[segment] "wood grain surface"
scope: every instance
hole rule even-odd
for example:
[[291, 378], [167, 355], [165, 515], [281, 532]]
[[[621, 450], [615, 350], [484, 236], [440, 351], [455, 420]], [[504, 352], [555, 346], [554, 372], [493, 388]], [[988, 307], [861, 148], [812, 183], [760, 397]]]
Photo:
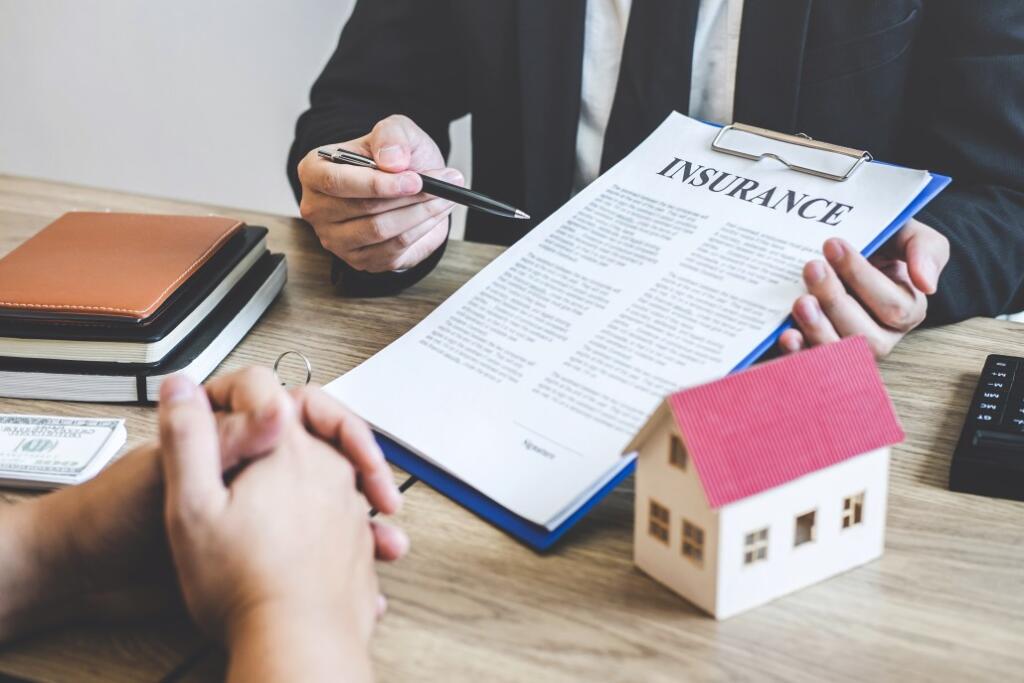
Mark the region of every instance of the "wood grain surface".
[[[716, 623], [635, 569], [631, 560], [632, 484], [627, 481], [548, 554], [536, 554], [424, 485], [413, 486], [396, 521], [409, 531], [414, 546], [405, 561], [379, 568], [391, 608], [377, 630], [373, 652], [380, 681], [604, 681], [754, 680], [758, 681], [1021, 680], [1024, 665], [1024, 504], [952, 493], [946, 489], [949, 460], [979, 370], [987, 353], [1024, 354], [1024, 326], [979, 318], [950, 327], [913, 333], [881, 367], [909, 438], [893, 454], [886, 553], [878, 561], [726, 621]], [[439, 270], [397, 298], [352, 300], [339, 297], [327, 280], [328, 261], [307, 225], [297, 220], [17, 178], [0, 177], [0, 255], [66, 211], [75, 209], [230, 215], [271, 228], [270, 248], [288, 254], [289, 282], [284, 294], [217, 372], [252, 364], [270, 365], [282, 350], [299, 349], [314, 361], [314, 381], [325, 382], [354, 366], [404, 332], [501, 251], [495, 247], [453, 242]], [[72, 626], [0, 647], [0, 675], [45, 681], [212, 681], [223, 676], [223, 655], [180, 620], [140, 624]], [[0, 400], [0, 411], [127, 417], [130, 446], [154, 436], [154, 411], [148, 407]], [[16, 501], [18, 494], [0, 491], [0, 497]]]

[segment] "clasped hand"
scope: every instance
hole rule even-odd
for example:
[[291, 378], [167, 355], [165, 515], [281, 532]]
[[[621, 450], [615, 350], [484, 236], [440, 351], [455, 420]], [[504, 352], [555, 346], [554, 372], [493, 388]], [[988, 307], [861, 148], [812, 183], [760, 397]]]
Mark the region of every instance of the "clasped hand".
[[[289, 631], [274, 637], [303, 638], [299, 648], [333, 636], [332, 652], [341, 652], [339, 643], [350, 646], [348, 668], [367, 661], [365, 645], [382, 606], [372, 560], [394, 560], [406, 552], [409, 541], [399, 529], [368, 520], [370, 504], [387, 515], [398, 510], [401, 498], [388, 467], [366, 424], [315, 387], [285, 392], [270, 371], [252, 369], [213, 380], [203, 390], [182, 377], [167, 378], [160, 393], [160, 441], [132, 451], [85, 484], [0, 509], [0, 639], [59, 621], [102, 614], [133, 615], [176, 602], [179, 594], [200, 628], [232, 645], [241, 638], [254, 643], [253, 632]], [[323, 665], [337, 664], [320, 652]]]

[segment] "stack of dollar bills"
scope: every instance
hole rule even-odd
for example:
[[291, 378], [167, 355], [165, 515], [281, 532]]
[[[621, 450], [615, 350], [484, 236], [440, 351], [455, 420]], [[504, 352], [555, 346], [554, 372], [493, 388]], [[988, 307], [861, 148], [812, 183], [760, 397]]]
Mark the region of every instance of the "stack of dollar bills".
[[124, 420], [26, 415], [0, 414], [0, 487], [50, 489], [81, 483], [93, 477], [105, 467], [126, 442]]

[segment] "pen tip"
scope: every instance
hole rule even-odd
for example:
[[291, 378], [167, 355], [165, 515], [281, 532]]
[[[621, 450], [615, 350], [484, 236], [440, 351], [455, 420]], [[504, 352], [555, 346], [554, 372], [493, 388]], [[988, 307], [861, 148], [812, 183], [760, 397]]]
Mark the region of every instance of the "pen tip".
[[524, 212], [520, 210], [516, 210], [515, 215], [515, 219], [524, 220], [529, 220], [530, 216]]

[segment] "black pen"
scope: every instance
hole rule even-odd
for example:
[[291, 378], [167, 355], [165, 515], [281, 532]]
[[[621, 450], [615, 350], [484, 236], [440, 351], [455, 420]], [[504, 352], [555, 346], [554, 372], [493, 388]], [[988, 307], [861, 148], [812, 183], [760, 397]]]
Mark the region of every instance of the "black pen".
[[[531, 217], [521, 210], [477, 192], [419, 173], [422, 180], [423, 192], [475, 209], [506, 218], [527, 220]], [[318, 157], [332, 162], [374, 169], [379, 168], [373, 159], [338, 147], [334, 152], [323, 149], [318, 150]]]

